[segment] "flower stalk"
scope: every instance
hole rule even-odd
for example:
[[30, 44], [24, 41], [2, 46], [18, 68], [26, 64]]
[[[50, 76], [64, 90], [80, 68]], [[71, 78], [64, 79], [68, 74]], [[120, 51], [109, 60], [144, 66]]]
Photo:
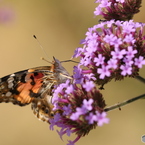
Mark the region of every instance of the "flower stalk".
[[145, 83], [145, 79], [142, 77], [138, 75], [138, 76], [135, 77], [136, 79], [143, 83]]
[[124, 101], [120, 103], [118, 103], [114, 105], [108, 107], [103, 110], [106, 112], [108, 112], [119, 108], [120, 110], [120, 107], [127, 105], [128, 105], [128, 104], [143, 98], [145, 97], [145, 94], [142, 94], [142, 95], [132, 98], [128, 100]]

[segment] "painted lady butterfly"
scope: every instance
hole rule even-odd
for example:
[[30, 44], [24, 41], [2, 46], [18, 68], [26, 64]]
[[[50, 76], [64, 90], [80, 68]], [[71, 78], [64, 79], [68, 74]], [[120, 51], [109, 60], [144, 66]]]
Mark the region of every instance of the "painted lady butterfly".
[[69, 74], [63, 66], [62, 66], [60, 61], [54, 58], [54, 61], [52, 62], [52, 66], [43, 66], [21, 71], [4, 77], [0, 79], [0, 103], [4, 102], [7, 103], [11, 102], [12, 103], [16, 105], [23, 106], [27, 105], [31, 103], [31, 107], [33, 111], [33, 112], [38, 118], [39, 119], [43, 121], [49, 122], [49, 118], [53, 118], [54, 113], [52, 109], [53, 107], [51, 103], [52, 94], [52, 90], [54, 86], [54, 85], [59, 84], [64, 82], [69, 78], [70, 78]]

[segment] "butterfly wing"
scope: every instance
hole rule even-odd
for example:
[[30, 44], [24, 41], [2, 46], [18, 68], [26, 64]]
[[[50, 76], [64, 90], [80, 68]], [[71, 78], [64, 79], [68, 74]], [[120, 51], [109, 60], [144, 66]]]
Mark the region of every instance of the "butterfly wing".
[[[22, 71], [6, 76], [0, 79], [0, 103], [2, 102], [6, 102], [6, 103], [10, 102], [17, 105], [22, 106], [24, 106], [32, 102], [34, 98], [39, 98], [39, 97], [43, 98], [43, 96], [49, 92], [51, 92], [52, 82], [54, 82], [54, 78], [49, 66], [46, 66], [42, 67], [37, 67], [35, 68]], [[47, 91], [46, 89], [47, 87]]]
[[54, 111], [52, 110], [53, 106], [51, 103], [51, 97], [53, 97], [48, 95], [46, 96], [42, 99], [38, 99], [36, 98], [32, 101], [31, 108], [32, 109], [35, 116], [40, 120], [48, 123], [50, 118], [53, 118], [54, 114]]
[[5, 102], [7, 103], [10, 102], [16, 105], [23, 106], [27, 105], [31, 103], [32, 103], [31, 107], [36, 117], [41, 120], [49, 123], [49, 118], [52, 118], [54, 114], [53, 109], [52, 111], [53, 106], [51, 101], [52, 91], [54, 85], [62, 83], [71, 78], [65, 68], [62, 66], [60, 61], [54, 58], [54, 62], [52, 62], [52, 66], [46, 66], [38, 67], [18, 72], [4, 77], [0, 79], [0, 103]]

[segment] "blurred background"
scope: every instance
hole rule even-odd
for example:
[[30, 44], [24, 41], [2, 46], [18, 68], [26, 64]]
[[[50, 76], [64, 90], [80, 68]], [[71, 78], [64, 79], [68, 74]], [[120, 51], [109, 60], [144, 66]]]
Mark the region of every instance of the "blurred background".
[[[41, 60], [40, 57], [45, 57], [36, 40], [31, 36], [35, 34], [45, 49], [50, 59], [54, 56], [60, 60], [67, 60], [72, 56], [76, 47], [80, 46], [79, 43], [81, 39], [85, 38], [85, 34], [88, 28], [98, 23], [99, 17], [94, 18], [93, 12], [96, 6], [93, 0], [86, 1], [82, 0], [30, 0], [1, 0], [0, 3], [0, 69], [1, 67], [0, 77], [25, 69], [38, 66], [49, 65], [49, 64]], [[68, 138], [64, 136], [64, 143], [59, 137], [56, 131], [49, 131], [49, 125], [38, 120], [33, 114], [31, 110], [31, 106], [22, 107], [2, 103], [4, 104], [0, 104], [0, 145], [33, 145], [31, 144], [40, 145], [65, 145]], [[140, 100], [123, 107], [120, 112], [118, 109], [107, 113], [111, 123], [102, 127], [98, 127], [89, 133], [89, 135], [80, 139], [77, 144], [82, 145], [142, 145], [141, 136], [145, 134], [145, 100]], [[105, 90], [102, 91], [107, 105], [109, 106], [114, 104], [139, 95], [145, 93], [144, 85], [138, 81], [133, 79], [126, 79], [121, 82], [115, 82], [113, 81], [105, 86]], [[140, 13], [134, 16], [134, 20], [140, 22], [145, 22], [145, 1], [143, 1]], [[71, 63], [64, 63], [65, 68], [72, 74], [72, 69], [75, 64]], [[140, 72], [141, 76], [145, 77], [145, 67]]]

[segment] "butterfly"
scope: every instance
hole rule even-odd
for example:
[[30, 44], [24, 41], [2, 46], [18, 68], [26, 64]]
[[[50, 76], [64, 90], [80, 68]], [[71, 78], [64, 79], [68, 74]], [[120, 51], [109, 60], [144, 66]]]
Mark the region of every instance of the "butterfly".
[[4, 102], [7, 103], [11, 102], [15, 105], [24, 106], [31, 104], [31, 107], [35, 116], [40, 120], [45, 121], [49, 123], [49, 119], [54, 117], [55, 112], [53, 111], [52, 98], [52, 91], [54, 87], [54, 85], [57, 85], [64, 82], [68, 79], [72, 79], [66, 69], [62, 66], [60, 61], [57, 59], [53, 57], [53, 61], [51, 66], [42, 66], [29, 69], [17, 72], [10, 75], [5, 76], [0, 79], [0, 103]]

